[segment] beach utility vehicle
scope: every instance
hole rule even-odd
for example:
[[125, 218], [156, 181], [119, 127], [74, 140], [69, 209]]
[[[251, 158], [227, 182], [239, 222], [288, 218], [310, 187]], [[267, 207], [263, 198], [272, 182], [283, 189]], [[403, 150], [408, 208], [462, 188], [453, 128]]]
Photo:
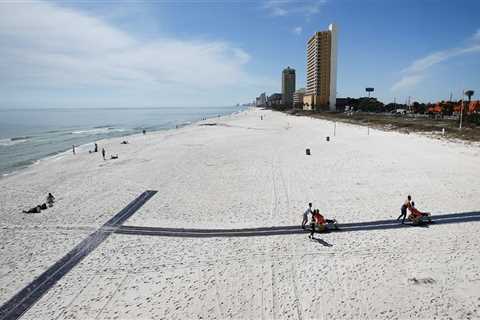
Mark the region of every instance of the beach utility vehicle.
[[432, 223], [431, 217], [431, 213], [427, 212], [422, 212], [413, 207], [410, 208], [411, 214], [406, 218], [410, 221], [415, 225], [417, 225], [427, 223]]
[[334, 222], [332, 222], [321, 224], [316, 223], [314, 224], [315, 232], [320, 232], [318, 233], [324, 232], [340, 230], [335, 219]]
[[325, 219], [319, 212], [315, 210], [315, 211], [312, 217], [313, 217], [313, 221], [312, 226], [315, 230], [313, 231], [320, 232], [327, 232], [331, 230], [339, 230], [336, 219]]

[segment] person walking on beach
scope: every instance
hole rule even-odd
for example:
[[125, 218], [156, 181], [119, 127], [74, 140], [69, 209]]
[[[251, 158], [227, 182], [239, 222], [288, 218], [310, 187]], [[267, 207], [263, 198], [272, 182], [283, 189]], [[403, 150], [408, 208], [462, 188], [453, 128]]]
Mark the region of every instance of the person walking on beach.
[[102, 156], [105, 161], [105, 157], [106, 153], [104, 148], [102, 148]]
[[311, 223], [310, 224], [311, 229], [309, 237], [309, 239], [315, 239], [314, 236], [316, 222], [315, 221], [314, 215], [317, 211], [317, 209], [315, 209], [313, 213], [312, 211]]
[[72, 151], [74, 155], [76, 154], [75, 145], [72, 145]]
[[96, 142], [94, 145], [94, 151], [95, 153], [98, 152], [98, 146]]
[[308, 216], [309, 214], [312, 215], [312, 203], [310, 203], [309, 202], [308, 207], [304, 213], [303, 212], [302, 229], [305, 229], [308, 221]]
[[407, 199], [403, 204], [401, 208], [401, 213], [397, 220], [398, 222], [403, 216], [403, 219], [401, 223], [404, 224], [407, 214], [407, 209], [410, 209], [411, 207], [411, 196], [409, 195], [408, 194]]

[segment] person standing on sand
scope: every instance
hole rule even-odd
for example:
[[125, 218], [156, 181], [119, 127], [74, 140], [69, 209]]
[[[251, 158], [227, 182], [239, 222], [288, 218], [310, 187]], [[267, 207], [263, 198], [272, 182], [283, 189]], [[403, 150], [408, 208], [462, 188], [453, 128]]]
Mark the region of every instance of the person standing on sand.
[[72, 145], [72, 151], [74, 155], [76, 154], [75, 147], [75, 145]]
[[411, 196], [409, 195], [408, 194], [407, 199], [404, 203], [401, 208], [401, 213], [397, 220], [398, 222], [403, 216], [403, 219], [401, 223], [404, 224], [407, 214], [407, 209], [410, 209], [411, 207]]
[[311, 226], [311, 231], [309, 237], [309, 239], [315, 239], [314, 237], [315, 227], [316, 222], [315, 224], [314, 214], [317, 213], [318, 210], [316, 208], [312, 214], [310, 226]]
[[102, 148], [102, 156], [105, 161], [105, 155], [106, 153], [104, 148]]
[[98, 146], [96, 142], [94, 145], [94, 151], [95, 153], [98, 152]]
[[312, 215], [312, 203], [309, 203], [308, 206], [307, 210], [303, 213], [302, 228], [303, 229], [307, 228], [305, 227], [308, 221], [308, 216], [309, 214]]

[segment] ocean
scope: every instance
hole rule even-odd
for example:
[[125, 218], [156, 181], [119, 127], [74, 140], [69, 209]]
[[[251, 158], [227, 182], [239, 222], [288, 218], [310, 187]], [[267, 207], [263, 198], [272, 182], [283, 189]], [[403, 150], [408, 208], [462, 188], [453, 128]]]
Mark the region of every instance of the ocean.
[[18, 109], [0, 110], [0, 176], [5, 176], [33, 164], [40, 159], [56, 155], [71, 149], [73, 144], [78, 146], [106, 138], [124, 136], [139, 133], [144, 129], [148, 132], [169, 129], [188, 124], [206, 118], [229, 114], [241, 110], [243, 107], [207, 107], [201, 108], [179, 107], [171, 108], [114, 108], [92, 109], [86, 108], [64, 109]]

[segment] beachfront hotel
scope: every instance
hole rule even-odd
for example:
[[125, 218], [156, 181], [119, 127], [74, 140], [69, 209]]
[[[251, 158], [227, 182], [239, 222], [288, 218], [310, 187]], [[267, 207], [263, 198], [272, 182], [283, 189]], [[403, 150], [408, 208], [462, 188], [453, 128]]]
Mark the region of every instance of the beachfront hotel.
[[337, 56], [337, 32], [335, 24], [329, 24], [329, 30], [317, 32], [308, 40], [307, 47], [307, 81], [306, 90], [304, 98], [304, 109], [311, 110], [328, 107], [332, 111], [336, 111], [336, 90]]
[[283, 70], [282, 75], [282, 103], [286, 106], [292, 106], [293, 104], [293, 98], [295, 91], [296, 86], [295, 85], [296, 78], [295, 73], [295, 69], [289, 68], [291, 67], [288, 67]]
[[294, 108], [302, 108], [303, 106], [303, 100], [305, 93], [305, 88], [301, 88], [297, 90], [296, 90], [293, 96], [293, 104]]

